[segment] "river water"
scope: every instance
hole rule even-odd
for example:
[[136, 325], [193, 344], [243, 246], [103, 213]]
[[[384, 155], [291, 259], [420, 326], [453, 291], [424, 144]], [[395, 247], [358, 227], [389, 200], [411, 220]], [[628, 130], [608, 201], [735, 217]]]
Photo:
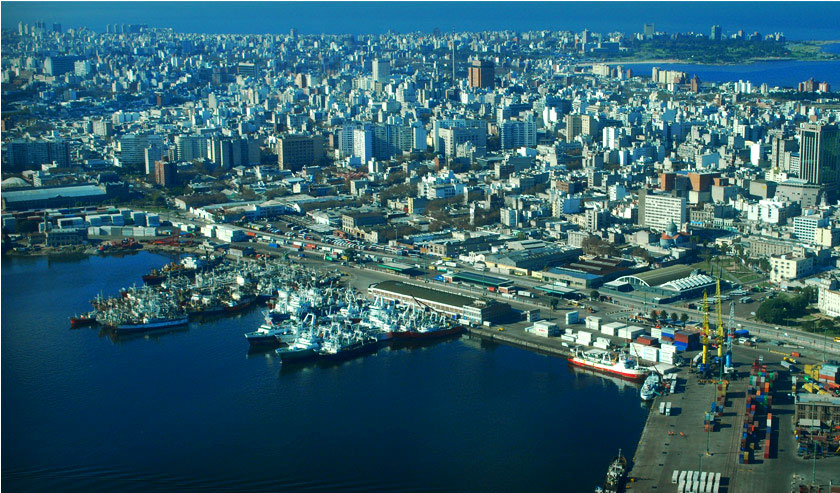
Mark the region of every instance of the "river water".
[[4, 491], [166, 491], [176, 489], [219, 491], [335, 490], [538, 491], [588, 491], [601, 482], [609, 462], [619, 448], [632, 458], [647, 412], [640, 404], [638, 388], [617, 380], [570, 369], [565, 361], [506, 346], [488, 345], [467, 337], [421, 346], [381, 349], [377, 354], [335, 365], [284, 367], [269, 353], [249, 354], [243, 334], [261, 323], [260, 310], [189, 327], [182, 331], [117, 341], [96, 328], [69, 329], [68, 316], [88, 310], [88, 301], [100, 292], [110, 296], [169, 259], [142, 251], [126, 257], [40, 258], [3, 259], [2, 268], [2, 477]]

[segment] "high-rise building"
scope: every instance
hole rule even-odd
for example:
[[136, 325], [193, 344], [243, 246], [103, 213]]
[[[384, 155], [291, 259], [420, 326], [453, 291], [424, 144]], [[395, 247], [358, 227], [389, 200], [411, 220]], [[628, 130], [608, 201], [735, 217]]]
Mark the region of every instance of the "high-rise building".
[[278, 164], [280, 168], [295, 171], [299, 171], [305, 166], [321, 164], [323, 157], [323, 142], [321, 136], [288, 135], [279, 139], [277, 144]]
[[200, 135], [179, 135], [175, 137], [175, 143], [177, 159], [179, 161], [192, 161], [198, 159], [204, 159], [207, 155], [207, 146], [206, 144], [207, 138]]
[[45, 59], [44, 64], [44, 72], [48, 75], [55, 76], [62, 75], [68, 72], [75, 72], [75, 62], [79, 59], [74, 56], [50, 56]]
[[840, 184], [840, 135], [836, 126], [832, 125], [810, 124], [802, 124], [799, 129], [800, 143], [799, 162], [799, 177], [810, 183], [830, 186], [826, 188], [832, 198], [837, 196], [836, 185]]
[[177, 185], [177, 169], [176, 164], [168, 161], [160, 160], [155, 162], [154, 172], [155, 170], [155, 183], [165, 188], [171, 187]]
[[492, 61], [480, 60], [473, 60], [468, 72], [468, 83], [470, 88], [494, 88], [495, 65]]
[[721, 26], [719, 25], [713, 25], [711, 29], [711, 32], [710, 39], [714, 41], [720, 41], [722, 38], [722, 33]]
[[389, 60], [381, 59], [378, 58], [373, 60], [372, 67], [373, 75], [373, 79], [378, 82], [385, 84], [389, 82], [390, 78], [390, 64]]
[[163, 156], [163, 148], [159, 144], [155, 143], [144, 150], [145, 172], [146, 175], [152, 175], [155, 170], [155, 163], [161, 160]]
[[687, 215], [686, 210], [686, 199], [683, 197], [673, 197], [666, 195], [655, 195], [647, 193], [643, 190], [639, 195], [639, 220], [641, 226], [661, 231], [664, 231], [673, 223], [679, 228], [686, 220]]
[[653, 38], [655, 33], [655, 28], [654, 23], [645, 23], [644, 26], [644, 37], [648, 39]]
[[369, 126], [355, 128], [353, 131], [353, 156], [360, 158], [363, 165], [369, 162], [373, 155], [373, 129]]
[[6, 156], [8, 168], [15, 171], [40, 169], [40, 165], [55, 163], [62, 168], [69, 167], [70, 163], [69, 143], [63, 140], [47, 141], [29, 141], [19, 140], [8, 143], [6, 149]]

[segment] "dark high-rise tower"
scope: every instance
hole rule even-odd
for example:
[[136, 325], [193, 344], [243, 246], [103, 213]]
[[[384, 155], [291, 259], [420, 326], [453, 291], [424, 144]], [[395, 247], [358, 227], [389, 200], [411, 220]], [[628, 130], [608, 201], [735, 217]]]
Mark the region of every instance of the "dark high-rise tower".
[[826, 185], [828, 190], [835, 198], [837, 195], [837, 187], [840, 183], [840, 134], [837, 127], [833, 125], [809, 124], [802, 124], [799, 129], [800, 141], [800, 178], [804, 179], [813, 184]]
[[711, 33], [710, 38], [711, 40], [718, 41], [722, 39], [722, 33], [721, 26], [719, 25], [713, 25], [711, 29]]
[[470, 88], [494, 88], [495, 65], [492, 61], [478, 60], [473, 60], [471, 65], [468, 70], [468, 83]]

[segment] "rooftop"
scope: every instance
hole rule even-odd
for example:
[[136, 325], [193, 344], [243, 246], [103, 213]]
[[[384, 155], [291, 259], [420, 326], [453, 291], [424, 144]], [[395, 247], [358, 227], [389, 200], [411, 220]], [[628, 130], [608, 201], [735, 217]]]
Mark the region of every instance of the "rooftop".
[[375, 284], [370, 287], [405, 296], [409, 296], [417, 300], [437, 303], [457, 307], [469, 306], [474, 304], [478, 300], [474, 298], [464, 296], [428, 288], [413, 284], [410, 284], [398, 281], [389, 280]]
[[660, 286], [664, 284], [691, 276], [694, 270], [692, 267], [684, 265], [674, 265], [658, 269], [655, 269], [633, 275], [636, 278], [650, 287]]

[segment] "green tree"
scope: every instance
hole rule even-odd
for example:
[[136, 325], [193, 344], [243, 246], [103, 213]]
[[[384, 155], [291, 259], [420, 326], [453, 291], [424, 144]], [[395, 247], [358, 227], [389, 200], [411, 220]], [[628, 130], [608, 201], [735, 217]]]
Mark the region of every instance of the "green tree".
[[679, 316], [680, 315], [676, 312], [672, 312], [671, 315], [671, 320], [675, 321], [678, 320]]
[[589, 295], [590, 299], [594, 300], [598, 299], [599, 295], [599, 293], [598, 291], [593, 289], [590, 293]]
[[680, 315], [680, 321], [682, 321], [684, 323], [688, 321], [689, 320], [689, 316], [685, 313], [684, 313]]

